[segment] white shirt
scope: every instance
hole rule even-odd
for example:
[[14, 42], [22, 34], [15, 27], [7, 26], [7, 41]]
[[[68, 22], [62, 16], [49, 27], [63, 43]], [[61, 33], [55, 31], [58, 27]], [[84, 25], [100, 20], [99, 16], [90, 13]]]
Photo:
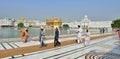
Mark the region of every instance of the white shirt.
[[87, 32], [85, 35], [85, 40], [90, 40], [90, 32]]
[[90, 32], [87, 32], [85, 36], [88, 37], [90, 37]]
[[81, 37], [83, 35], [81, 34], [83, 30], [80, 28], [76, 31], [78, 32], [78, 37]]

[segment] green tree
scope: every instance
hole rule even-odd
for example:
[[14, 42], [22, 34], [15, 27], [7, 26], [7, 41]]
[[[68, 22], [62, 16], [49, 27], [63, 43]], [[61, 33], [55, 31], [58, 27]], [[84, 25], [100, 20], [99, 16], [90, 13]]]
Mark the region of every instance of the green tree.
[[67, 29], [65, 30], [69, 29], [69, 25], [68, 24], [64, 24], [63, 27], [63, 29]]
[[115, 19], [117, 20], [112, 21], [111, 27], [114, 28], [119, 28], [120, 26], [120, 19]]
[[24, 27], [24, 23], [18, 23], [18, 27], [21, 27], [19, 28]]

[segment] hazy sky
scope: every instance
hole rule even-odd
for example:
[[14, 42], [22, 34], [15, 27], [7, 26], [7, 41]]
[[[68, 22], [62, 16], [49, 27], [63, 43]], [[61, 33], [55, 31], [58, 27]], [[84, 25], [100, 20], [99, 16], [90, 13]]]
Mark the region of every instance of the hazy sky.
[[84, 15], [88, 15], [88, 17], [92, 20], [113, 20], [119, 18], [120, 18], [120, 0], [0, 0], [0, 18], [4, 18], [5, 17], [18, 19], [22, 16], [23, 16], [27, 19], [36, 19], [41, 21], [45, 21], [47, 17], [48, 18], [54, 17], [56, 18], [60, 18], [64, 21], [80, 21], [82, 18], [83, 20]]

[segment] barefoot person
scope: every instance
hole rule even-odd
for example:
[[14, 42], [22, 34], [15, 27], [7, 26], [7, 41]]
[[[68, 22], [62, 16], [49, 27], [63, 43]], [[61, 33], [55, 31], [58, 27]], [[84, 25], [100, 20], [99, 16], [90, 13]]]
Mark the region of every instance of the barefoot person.
[[120, 28], [117, 29], [118, 34], [119, 44], [120, 42]]
[[41, 49], [44, 45], [45, 47], [44, 38], [45, 38], [44, 29], [42, 26], [40, 29], [40, 33], [39, 40], [41, 45]]
[[20, 37], [22, 42], [24, 42], [25, 30], [26, 29], [22, 28], [20, 30]]
[[29, 37], [29, 33], [27, 29], [25, 31], [24, 39], [24, 43], [26, 43], [27, 42]]
[[86, 31], [85, 38], [85, 46], [88, 46], [90, 41], [90, 33], [87, 29]]
[[82, 38], [81, 40], [82, 35], [83, 34], [81, 34], [83, 30], [81, 28], [79, 24], [78, 26], [78, 30], [76, 31], [77, 35], [77, 39], [78, 37], [77, 42], [78, 44], [82, 42]]
[[59, 36], [59, 31], [57, 27], [55, 30], [55, 33], [54, 42], [54, 46], [59, 46], [60, 44], [59, 40], [58, 42]]

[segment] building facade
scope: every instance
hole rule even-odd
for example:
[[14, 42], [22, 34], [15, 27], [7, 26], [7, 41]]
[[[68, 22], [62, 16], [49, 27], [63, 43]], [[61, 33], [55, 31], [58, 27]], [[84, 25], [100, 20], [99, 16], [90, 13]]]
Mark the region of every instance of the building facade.
[[40, 27], [41, 25], [45, 25], [45, 23], [43, 22], [38, 21], [40, 20], [25, 20], [25, 18], [23, 17], [19, 18], [21, 19], [16, 20], [14, 24], [16, 28], [18, 25], [18, 24], [22, 22], [23, 24], [24, 22], [24, 26], [27, 27]]
[[90, 22], [90, 25], [88, 25], [92, 28], [101, 28], [105, 27], [109, 28], [107, 27], [111, 28], [112, 21], [94, 21]]
[[61, 27], [62, 25], [62, 19], [50, 18], [51, 19], [46, 19], [46, 25], [49, 27], [55, 27], [53, 28], [57, 27]]
[[109, 28], [107, 27], [111, 28], [112, 21], [91, 21], [86, 14], [83, 19], [80, 21], [75, 21], [68, 23], [64, 23], [62, 24], [67, 24], [72, 28], [77, 28], [78, 24], [79, 25], [83, 28], [103, 28], [104, 27]]
[[4, 19], [0, 19], [0, 26], [3, 27], [13, 27], [14, 25], [14, 19], [6, 18], [2, 18]]
[[80, 23], [82, 24], [80, 24], [83, 28], [87, 28], [86, 29], [90, 27], [90, 21], [91, 23], [90, 18], [89, 20], [87, 15], [85, 15], [83, 19], [82, 19]]

